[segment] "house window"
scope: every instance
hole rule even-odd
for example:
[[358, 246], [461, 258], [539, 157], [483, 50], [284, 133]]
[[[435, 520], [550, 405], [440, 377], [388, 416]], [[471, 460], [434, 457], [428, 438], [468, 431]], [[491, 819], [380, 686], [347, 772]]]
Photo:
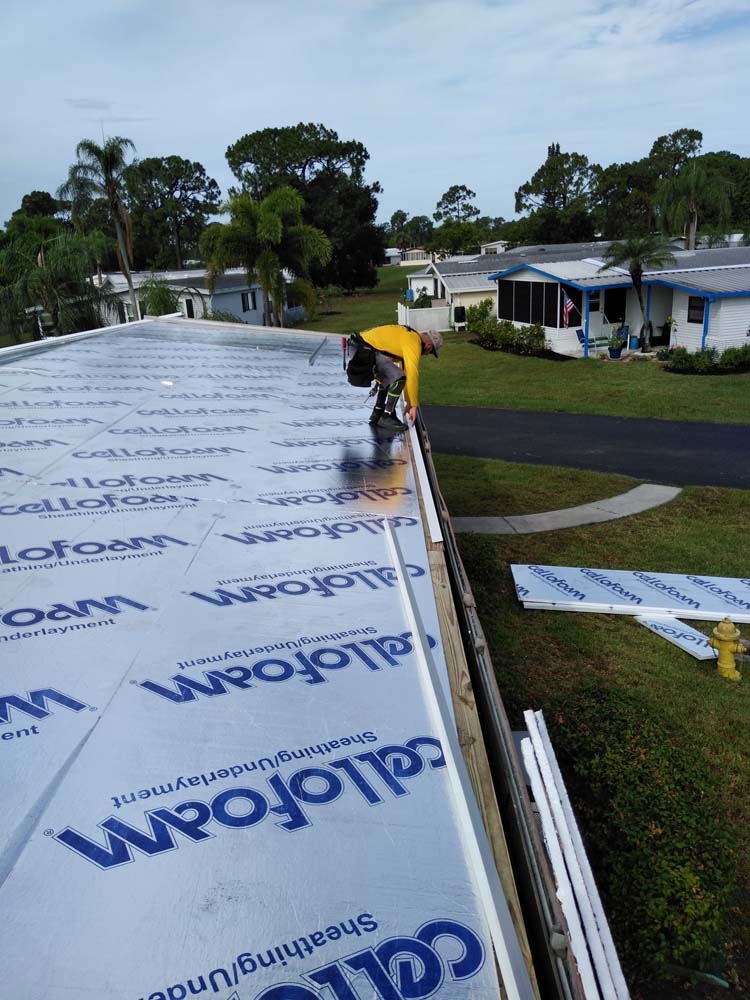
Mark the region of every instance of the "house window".
[[590, 291], [589, 295], [589, 306], [590, 312], [596, 312], [600, 311], [600, 302], [601, 290], [598, 289]]
[[544, 324], [544, 305], [545, 283], [541, 282], [531, 282], [531, 324]]
[[498, 295], [498, 318], [525, 324], [536, 323], [555, 328], [559, 325], [557, 321], [558, 303], [558, 285], [554, 283], [500, 280]]
[[530, 323], [531, 300], [531, 283], [526, 281], [518, 281], [514, 283], [515, 287], [514, 292], [514, 321], [526, 324]]
[[510, 280], [500, 280], [498, 294], [498, 319], [513, 320], [513, 305], [514, 297], [513, 290], [514, 282]]
[[256, 303], [255, 290], [241, 293], [242, 305], [242, 312], [255, 311], [256, 309]]
[[554, 328], [558, 328], [558, 311], [559, 285], [556, 283], [545, 283], [544, 314], [544, 326]]
[[496, 254], [498, 250], [494, 247], [490, 247], [485, 249], [484, 253], [487, 254]]
[[689, 296], [688, 301], [687, 318], [687, 322], [692, 323], [702, 324], [704, 320], [705, 304], [705, 299], [700, 296]]
[[186, 317], [192, 319], [194, 318], [194, 313], [193, 300], [190, 298], [185, 298], [185, 305]]

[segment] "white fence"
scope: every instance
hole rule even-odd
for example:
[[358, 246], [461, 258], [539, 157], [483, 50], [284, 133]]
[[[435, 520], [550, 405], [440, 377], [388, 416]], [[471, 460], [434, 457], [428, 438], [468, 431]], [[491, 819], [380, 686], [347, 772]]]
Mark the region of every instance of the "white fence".
[[431, 330], [444, 331], [451, 329], [452, 321], [452, 307], [444, 306], [420, 309], [406, 307], [403, 303], [398, 303], [398, 324], [409, 326], [419, 332], [426, 332]]

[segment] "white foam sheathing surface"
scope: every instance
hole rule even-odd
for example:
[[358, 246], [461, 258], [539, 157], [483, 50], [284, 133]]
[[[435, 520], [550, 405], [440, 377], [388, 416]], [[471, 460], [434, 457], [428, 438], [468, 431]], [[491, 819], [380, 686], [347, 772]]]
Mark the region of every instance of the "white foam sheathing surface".
[[[195, 996], [242, 1000], [498, 997], [499, 987], [482, 890], [465, 850], [465, 833], [417, 675], [415, 647], [382, 528], [386, 516], [396, 534], [446, 696], [448, 684], [411, 463], [403, 439], [380, 437], [368, 427], [365, 394], [346, 385], [338, 340], [152, 322], [0, 364], [0, 759], [4, 799], [0, 819], [0, 949], [6, 993], [21, 1000], [98, 996], [119, 1000], [175, 1000]], [[531, 996], [528, 978], [504, 984], [510, 996]], [[513, 934], [506, 944], [515, 968], [520, 950]]]
[[526, 607], [552, 610], [625, 614], [637, 616], [652, 615], [702, 620], [719, 620], [727, 616], [738, 622], [750, 622], [750, 579], [723, 578], [699, 574], [685, 575], [653, 572], [536, 565], [511, 565], [518, 598]]
[[635, 618], [637, 622], [697, 659], [702, 660], [716, 659], [718, 655], [717, 651], [709, 645], [709, 638], [704, 633], [669, 616], [643, 616]]

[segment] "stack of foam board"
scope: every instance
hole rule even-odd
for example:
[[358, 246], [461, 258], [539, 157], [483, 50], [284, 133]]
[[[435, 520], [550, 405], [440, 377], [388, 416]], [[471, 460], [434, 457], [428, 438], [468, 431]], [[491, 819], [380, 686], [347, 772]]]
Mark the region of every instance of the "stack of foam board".
[[526, 711], [524, 717], [529, 735], [521, 741], [521, 751], [535, 802], [551, 868], [555, 879], [557, 893], [568, 928], [571, 947], [578, 969], [586, 1000], [627, 1000], [629, 994], [596, 885], [564, 783], [541, 712]]
[[642, 616], [669, 616], [683, 619], [720, 620], [727, 616], [737, 622], [750, 622], [750, 579], [722, 578], [699, 574], [686, 575], [651, 572], [537, 565], [532, 564], [511, 566], [518, 597], [525, 608]]
[[[0, 831], [0, 955], [5, 993], [13, 998], [95, 996], [116, 1000], [175, 1000], [196, 995], [243, 1000], [298, 1000], [444, 997], [530, 997], [534, 993], [503, 901], [490, 913], [487, 889], [444, 744], [417, 668], [426, 654], [403, 600], [406, 573], [445, 704], [449, 690], [412, 467], [405, 441], [380, 437], [368, 427], [364, 393], [345, 384], [337, 340], [150, 321], [0, 364], [0, 765], [4, 779]], [[404, 556], [399, 570], [386, 543], [386, 517]]]

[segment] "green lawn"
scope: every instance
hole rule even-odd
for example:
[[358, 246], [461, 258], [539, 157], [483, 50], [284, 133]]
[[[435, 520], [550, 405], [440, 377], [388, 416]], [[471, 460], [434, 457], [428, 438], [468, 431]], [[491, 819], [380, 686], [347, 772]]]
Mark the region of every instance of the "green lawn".
[[540, 470], [539, 466], [493, 460], [478, 459], [434, 453], [433, 457], [441, 487], [447, 497], [460, 498], [460, 510], [451, 510], [457, 516], [502, 516], [543, 512], [573, 506], [607, 498], [629, 490], [638, 485], [638, 481], [624, 476], [595, 473], [559, 467], [545, 466]]
[[578, 359], [561, 362], [486, 351], [469, 343], [466, 334], [447, 335], [438, 363], [422, 365], [421, 402], [471, 406], [504, 407], [513, 409], [603, 414], [617, 416], [750, 424], [750, 373], [720, 376], [690, 376], [669, 374], [658, 364], [648, 361], [611, 362]]
[[[726, 951], [726, 965], [714, 969], [731, 981], [745, 980], [750, 949], [750, 852], [745, 835], [750, 819], [750, 679], [746, 663], [741, 685], [721, 680], [712, 661], [697, 661], [627, 617], [523, 610], [516, 597], [508, 564], [517, 562], [747, 577], [747, 525], [750, 518], [750, 491], [688, 488], [672, 503], [638, 515], [604, 524], [526, 536], [459, 535], [459, 543], [494, 660], [501, 691], [514, 727], [521, 727], [524, 708], [543, 709], [576, 806], [618, 943], [633, 972], [644, 945], [638, 936], [648, 930], [649, 941], [668, 940], [687, 926], [704, 935], [713, 933], [701, 908], [713, 899], [712, 878], [737, 887], [740, 894], [716, 940]], [[442, 491], [453, 516], [492, 511], [499, 513], [549, 509], [576, 491], [575, 502], [616, 491], [617, 478], [578, 472], [568, 491], [561, 477], [572, 476], [571, 471], [439, 456], [435, 459]], [[736, 853], [714, 845], [713, 823], [737, 835]], [[637, 985], [634, 972], [634, 995], [651, 998], [673, 995], [654, 983]], [[666, 907], [662, 914], [647, 893], [660, 893], [665, 885]], [[630, 869], [624, 885], [612, 862], [623, 864], [626, 850]], [[639, 825], [630, 842], [622, 840], [633, 821]], [[708, 633], [715, 623], [693, 623]]]
[[384, 324], [397, 322], [397, 304], [407, 286], [406, 276], [419, 268], [391, 266], [378, 268], [378, 285], [371, 289], [360, 289], [351, 294], [329, 299], [321, 308], [318, 316], [313, 320], [302, 323], [300, 328], [338, 333], [348, 333]]

